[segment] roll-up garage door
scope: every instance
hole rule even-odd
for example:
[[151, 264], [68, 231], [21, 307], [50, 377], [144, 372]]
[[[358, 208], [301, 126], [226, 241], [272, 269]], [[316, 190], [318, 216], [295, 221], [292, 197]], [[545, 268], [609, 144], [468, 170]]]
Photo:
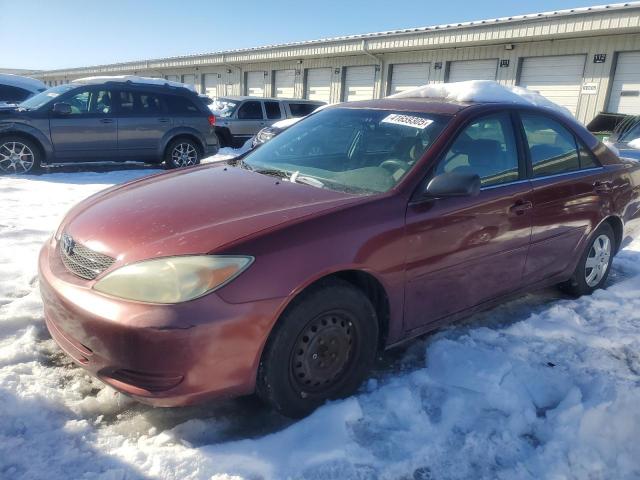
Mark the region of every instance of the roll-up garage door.
[[474, 60], [452, 61], [449, 67], [448, 82], [456, 82], [472, 80], [495, 80], [497, 71], [497, 59], [487, 59], [483, 60]]
[[167, 75], [166, 78], [166, 80], [170, 81], [179, 82], [179, 76], [177, 75]]
[[183, 83], [190, 86], [195, 88], [195, 75], [193, 74], [186, 74], [182, 75], [182, 83]]
[[204, 84], [205, 94], [210, 97], [213, 98], [224, 94], [222, 90], [223, 84], [221, 84], [221, 80], [218, 73], [209, 73], [204, 75]]
[[613, 112], [636, 115], [640, 115], [640, 52], [623, 52], [618, 54], [616, 68], [611, 90], [608, 111]]
[[520, 76], [519, 85], [538, 92], [550, 100], [568, 109], [575, 115], [577, 110], [584, 70], [585, 60], [585, 55], [564, 55], [562, 56], [528, 57], [523, 59]]
[[369, 100], [374, 98], [375, 78], [375, 66], [358, 66], [356, 67], [347, 67], [345, 78], [344, 95], [344, 101], [348, 101]]
[[275, 87], [274, 96], [284, 98], [294, 98], [295, 78], [295, 70], [279, 70], [275, 72], [275, 78], [274, 83]]
[[430, 63], [414, 63], [412, 64], [396, 64], [392, 66], [391, 81], [389, 92], [390, 95], [415, 88], [427, 84], [429, 80], [430, 67]]
[[316, 68], [307, 70], [305, 98], [318, 101], [330, 102], [331, 92], [331, 84], [332, 68]]
[[263, 97], [264, 95], [265, 79], [263, 71], [258, 71], [256, 72], [247, 72], [246, 81], [247, 79], [246, 90], [246, 95], [259, 97]]

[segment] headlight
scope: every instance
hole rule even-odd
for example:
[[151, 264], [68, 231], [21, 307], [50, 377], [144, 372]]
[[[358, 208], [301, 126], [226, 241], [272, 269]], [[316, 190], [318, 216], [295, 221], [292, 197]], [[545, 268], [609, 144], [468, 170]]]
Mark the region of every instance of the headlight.
[[100, 292], [124, 299], [154, 303], [169, 304], [183, 302], [200, 297], [228, 283], [245, 270], [254, 261], [253, 257], [245, 256], [224, 256], [203, 255], [199, 256], [179, 256], [162, 258], [144, 261], [125, 266], [110, 273], [96, 283], [93, 288]]

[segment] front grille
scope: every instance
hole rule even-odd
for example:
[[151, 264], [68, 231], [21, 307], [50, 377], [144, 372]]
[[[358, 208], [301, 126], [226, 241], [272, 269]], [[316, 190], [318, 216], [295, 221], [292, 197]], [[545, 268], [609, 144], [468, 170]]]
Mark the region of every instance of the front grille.
[[61, 258], [63, 263], [68, 270], [80, 277], [91, 281], [108, 268], [114, 263], [115, 259], [106, 255], [96, 252], [82, 245], [75, 242], [71, 236], [65, 233], [63, 234], [59, 243], [59, 249]]

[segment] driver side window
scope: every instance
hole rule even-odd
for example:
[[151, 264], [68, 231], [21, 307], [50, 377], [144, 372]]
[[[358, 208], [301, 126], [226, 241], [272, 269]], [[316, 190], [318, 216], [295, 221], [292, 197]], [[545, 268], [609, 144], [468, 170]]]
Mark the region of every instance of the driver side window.
[[85, 90], [77, 93], [66, 100], [65, 103], [68, 103], [71, 107], [71, 111], [70, 115], [101, 114], [109, 114], [111, 111], [111, 92], [104, 90]]
[[454, 172], [478, 174], [480, 178], [482, 186], [493, 186], [518, 180], [519, 176], [519, 166], [516, 142], [511, 120], [509, 114], [504, 113], [483, 117], [474, 121], [458, 136], [436, 169], [436, 174]]

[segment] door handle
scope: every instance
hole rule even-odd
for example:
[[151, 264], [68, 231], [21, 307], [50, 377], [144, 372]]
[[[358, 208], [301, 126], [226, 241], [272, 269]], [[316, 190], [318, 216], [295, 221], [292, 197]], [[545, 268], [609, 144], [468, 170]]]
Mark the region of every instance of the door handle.
[[612, 189], [611, 182], [607, 181], [595, 181], [593, 185], [594, 191], [598, 193], [607, 193], [611, 191]]
[[533, 209], [533, 205], [531, 201], [519, 200], [509, 208], [509, 213], [519, 216], [525, 214], [527, 210]]
[[168, 123], [169, 121], [169, 119], [165, 118], [160, 118], [159, 121], [161, 123]]
[[100, 120], [100, 122], [105, 124], [109, 124], [114, 122], [114, 120], [110, 118], [104, 118]]

